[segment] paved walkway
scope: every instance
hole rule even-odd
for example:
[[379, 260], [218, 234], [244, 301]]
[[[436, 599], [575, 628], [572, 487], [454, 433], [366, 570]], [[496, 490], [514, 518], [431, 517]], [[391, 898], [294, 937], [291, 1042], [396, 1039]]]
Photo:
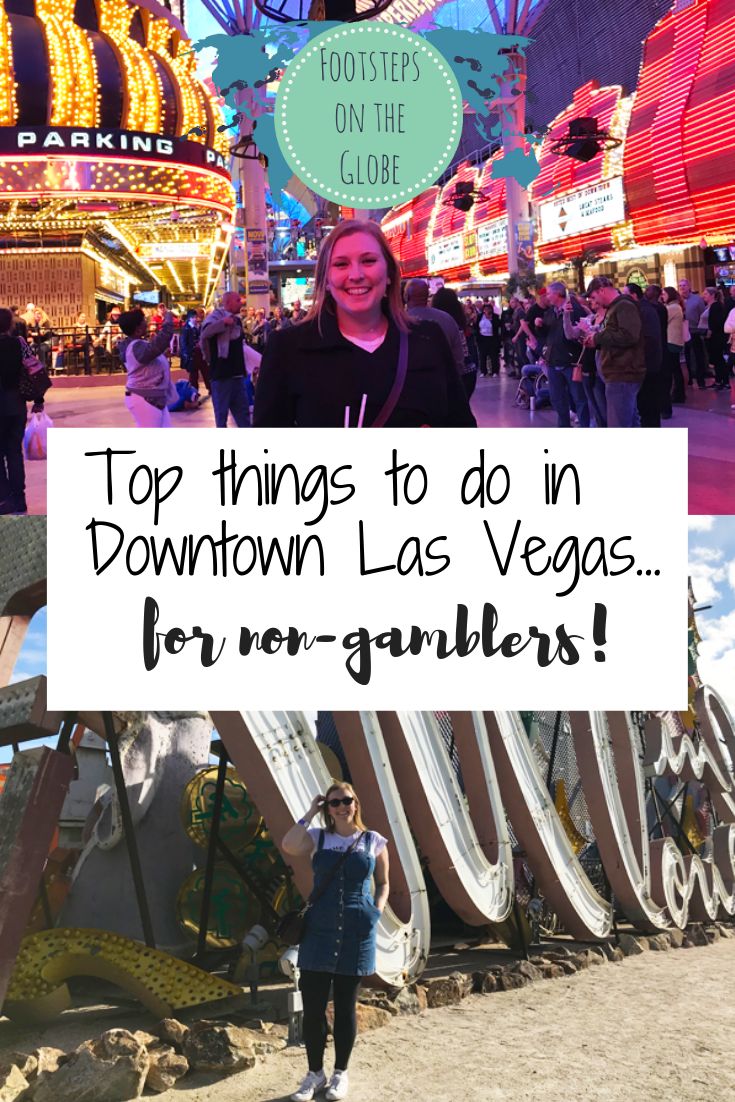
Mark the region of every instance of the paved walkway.
[[[663, 426], [683, 426], [689, 429], [689, 512], [704, 514], [735, 514], [735, 412], [730, 409], [730, 393], [711, 390], [704, 392], [690, 387], [685, 406], [674, 407], [674, 417]], [[49, 392], [47, 403], [48, 412], [58, 427], [127, 427], [132, 423], [123, 401], [122, 387], [109, 387], [56, 389]], [[481, 427], [554, 427], [556, 418], [549, 407], [530, 413], [513, 404], [518, 381], [502, 375], [492, 379], [480, 378], [472, 404]], [[46, 479], [45, 462], [27, 463], [29, 509], [33, 514], [46, 511]], [[207, 401], [199, 411], [172, 414], [174, 426], [187, 428], [212, 427], [214, 423], [211, 402]], [[652, 437], [652, 459], [656, 438]]]

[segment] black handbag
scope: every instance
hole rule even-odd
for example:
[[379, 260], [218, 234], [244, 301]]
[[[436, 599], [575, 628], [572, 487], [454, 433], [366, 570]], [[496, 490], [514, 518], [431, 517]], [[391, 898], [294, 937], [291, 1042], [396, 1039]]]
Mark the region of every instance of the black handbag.
[[305, 934], [307, 914], [312, 905], [324, 894], [348, 857], [355, 849], [365, 835], [364, 831], [343, 854], [321, 886], [318, 892], [312, 893], [307, 901], [300, 909], [287, 912], [281, 919], [276, 928], [276, 936], [281, 943], [291, 946], [300, 944]]
[[18, 383], [18, 389], [24, 401], [42, 402], [46, 392], [52, 385], [51, 379], [42, 363], [26, 342], [25, 344], [20, 377]]

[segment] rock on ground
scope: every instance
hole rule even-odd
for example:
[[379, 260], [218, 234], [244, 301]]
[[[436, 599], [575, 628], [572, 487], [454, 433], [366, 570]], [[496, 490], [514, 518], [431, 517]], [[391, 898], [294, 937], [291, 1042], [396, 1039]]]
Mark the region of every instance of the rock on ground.
[[16, 1102], [28, 1088], [28, 1081], [19, 1069], [14, 1063], [8, 1066], [4, 1065], [0, 1067], [0, 1102]]
[[189, 1069], [188, 1061], [185, 1056], [178, 1054], [171, 1046], [161, 1046], [148, 1049], [150, 1064], [145, 1083], [146, 1088], [158, 1093], [162, 1093], [175, 1085], [176, 1081], [186, 1075]]
[[249, 1036], [250, 1031], [222, 1022], [202, 1020], [193, 1024], [183, 1041], [183, 1053], [192, 1068], [202, 1071], [209, 1071], [221, 1074], [229, 1074], [235, 1071], [250, 1069], [255, 1066], [258, 1055]]

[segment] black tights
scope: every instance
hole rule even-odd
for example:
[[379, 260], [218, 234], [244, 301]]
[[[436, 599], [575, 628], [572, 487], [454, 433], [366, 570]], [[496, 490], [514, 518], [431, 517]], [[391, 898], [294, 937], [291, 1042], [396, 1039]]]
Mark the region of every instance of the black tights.
[[333, 982], [334, 1019], [335, 1069], [346, 1070], [357, 1032], [356, 1013], [357, 993], [362, 977], [307, 970], [301, 970], [299, 983], [303, 1002], [303, 1035], [308, 1057], [309, 1070], [317, 1072], [322, 1069], [327, 1036], [326, 1010], [331, 987]]

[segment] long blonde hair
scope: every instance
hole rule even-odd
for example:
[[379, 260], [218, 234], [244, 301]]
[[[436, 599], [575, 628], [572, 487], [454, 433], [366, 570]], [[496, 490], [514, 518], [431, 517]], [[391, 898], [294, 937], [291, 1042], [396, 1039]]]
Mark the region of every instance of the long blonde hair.
[[362, 232], [372, 237], [378, 245], [386, 261], [388, 276], [387, 292], [383, 302], [383, 311], [395, 324], [400, 330], [408, 331], [410, 322], [402, 303], [400, 268], [380, 227], [376, 222], [351, 219], [339, 223], [322, 242], [316, 264], [313, 302], [305, 320], [316, 318], [320, 332], [323, 311], [335, 312], [333, 299], [327, 288], [327, 282], [333, 249], [343, 237]]
[[335, 832], [335, 820], [328, 810], [327, 803], [330, 797], [330, 794], [340, 789], [342, 789], [353, 797], [355, 805], [354, 823], [357, 830], [364, 831], [367, 829], [361, 817], [361, 807], [359, 798], [352, 785], [346, 782], [336, 781], [330, 785], [325, 795], [325, 802], [322, 809], [322, 813], [325, 829], [329, 832]]

